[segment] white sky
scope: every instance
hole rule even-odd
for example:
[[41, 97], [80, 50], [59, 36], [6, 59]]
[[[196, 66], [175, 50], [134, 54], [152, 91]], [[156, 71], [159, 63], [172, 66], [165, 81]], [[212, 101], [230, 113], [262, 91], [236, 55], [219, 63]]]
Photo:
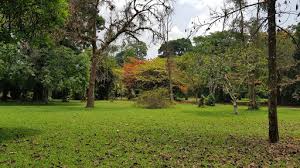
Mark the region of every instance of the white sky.
[[[204, 21], [209, 21], [210, 13], [210, 9], [218, 10], [219, 9], [223, 6], [224, 1], [222, 0], [176, 0], [175, 5], [175, 10], [172, 19], [172, 27], [171, 31], [169, 35], [170, 36], [170, 40], [178, 39], [179, 38], [186, 37], [185, 29], [189, 27], [190, 26], [192, 21], [196, 18], [199, 20]], [[149, 42], [150, 40], [144, 37], [144, 41], [148, 43], [149, 44], [148, 48], [148, 54], [147, 58], [153, 58], [157, 56], [157, 51], [160, 45], [161, 44], [150, 44]], [[288, 20], [283, 19], [281, 19], [285, 21], [284, 25], [296, 24], [299, 20], [299, 16], [297, 21], [297, 18], [294, 16], [290, 16]], [[219, 25], [215, 25], [210, 31], [221, 31], [222, 27], [220, 24]], [[288, 0], [292, 3], [290, 4], [294, 4], [298, 3], [299, 5], [300, 0]], [[257, 2], [257, 0], [248, 0], [248, 4], [250, 4], [254, 2]], [[204, 34], [204, 28], [202, 31], [198, 32], [198, 35]], [[283, 0], [279, 0], [277, 1], [282, 3], [285, 1]], [[296, 6], [294, 5], [290, 5], [292, 8]]]
[[[202, 22], [204, 21], [208, 22], [210, 17], [210, 11], [211, 9], [215, 10], [220, 11], [220, 10], [224, 3], [228, 2], [228, 0], [175, 0], [174, 8], [174, 12], [172, 17], [171, 30], [169, 34], [169, 40], [174, 40], [180, 38], [187, 37], [187, 33], [185, 33], [185, 29], [191, 27], [192, 21], [199, 20]], [[155, 44], [151, 43], [151, 38], [147, 32], [146, 32], [141, 36], [141, 40], [148, 44], [148, 52], [147, 57], [148, 59], [156, 57], [158, 53], [158, 49], [161, 43]], [[288, 25], [295, 24], [300, 21], [300, 17], [290, 16], [284, 16], [280, 18], [282, 27], [286, 27]], [[288, 10], [285, 5], [281, 5], [280, 9], [287, 11], [291, 10], [299, 13], [300, 11], [295, 11], [295, 5], [298, 3], [300, 6], [300, 0], [286, 0], [290, 2]], [[208, 33], [205, 30], [206, 28], [201, 29], [196, 35], [201, 35], [208, 34], [209, 32], [220, 31], [222, 30], [222, 26], [220, 22], [219, 24], [213, 26]], [[117, 8], [122, 8], [123, 6], [128, 0], [113, 0], [117, 6]], [[251, 10], [247, 10], [246, 16], [251, 17], [255, 15], [256, 9]], [[247, 3], [250, 4], [257, 2], [257, 0], [247, 0]], [[277, 4], [279, 3], [284, 4], [284, 0], [277, 0]], [[104, 16], [109, 14], [105, 12], [100, 15]]]

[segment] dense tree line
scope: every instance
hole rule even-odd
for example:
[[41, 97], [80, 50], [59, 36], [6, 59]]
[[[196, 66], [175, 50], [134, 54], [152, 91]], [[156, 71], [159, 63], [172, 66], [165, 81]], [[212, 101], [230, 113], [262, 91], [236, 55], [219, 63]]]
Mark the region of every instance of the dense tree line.
[[89, 59], [86, 53], [77, 51], [62, 44], [63, 38], [60, 32], [67, 20], [68, 16], [68, 5], [67, 1], [45, 1], [25, 0], [23, 1], [7, 1], [1, 2], [0, 13], [1, 18], [0, 27], [0, 60], [2, 67], [1, 69], [0, 86], [2, 100], [12, 99], [13, 100], [30, 100], [42, 102], [47, 102], [49, 97], [53, 91], [65, 91], [81, 94], [85, 92], [87, 76], [89, 69], [88, 65]]

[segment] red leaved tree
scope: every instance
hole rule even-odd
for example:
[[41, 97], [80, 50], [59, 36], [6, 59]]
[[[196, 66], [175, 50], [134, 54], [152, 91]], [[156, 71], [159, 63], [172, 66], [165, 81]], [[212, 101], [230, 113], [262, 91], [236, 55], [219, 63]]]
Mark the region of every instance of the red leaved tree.
[[135, 96], [134, 87], [136, 83], [137, 77], [137, 73], [139, 65], [144, 64], [144, 62], [143, 60], [139, 60], [134, 58], [130, 58], [128, 62], [124, 64], [123, 69], [123, 82], [128, 91], [128, 97], [129, 99], [134, 97]]

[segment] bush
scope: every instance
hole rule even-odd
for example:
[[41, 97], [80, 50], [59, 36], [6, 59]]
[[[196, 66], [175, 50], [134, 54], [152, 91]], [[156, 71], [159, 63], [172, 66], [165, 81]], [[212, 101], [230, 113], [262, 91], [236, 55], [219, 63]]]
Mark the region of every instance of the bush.
[[198, 102], [198, 107], [203, 107], [205, 104], [205, 97], [202, 95], [201, 95]]
[[162, 89], [158, 89], [150, 91], [146, 91], [141, 94], [138, 98], [137, 101], [137, 105], [138, 105], [145, 108], [154, 109], [166, 108], [170, 106], [171, 104], [171, 103], [168, 96], [168, 90], [164, 89], [160, 88]]
[[208, 95], [205, 101], [205, 104], [209, 106], [215, 106], [215, 97], [214, 96], [210, 94], [211, 95]]

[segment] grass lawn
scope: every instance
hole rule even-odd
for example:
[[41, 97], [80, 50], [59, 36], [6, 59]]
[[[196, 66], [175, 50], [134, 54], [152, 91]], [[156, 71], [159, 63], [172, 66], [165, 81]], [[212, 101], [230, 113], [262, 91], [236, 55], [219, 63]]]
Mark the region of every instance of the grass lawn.
[[240, 115], [236, 116], [232, 114], [232, 107], [228, 105], [218, 105], [214, 107], [199, 108], [190, 104], [179, 104], [169, 109], [153, 110], [135, 107], [133, 103], [124, 101], [110, 102], [96, 102], [96, 108], [91, 110], [84, 109], [84, 104], [79, 102], [61, 103], [54, 103], [47, 105], [28, 105], [0, 104], [0, 167], [207, 167], [234, 167], [238, 166], [245, 167], [249, 166], [256, 167], [268, 166], [279, 167], [300, 167], [300, 109], [294, 108], [279, 108], [279, 116], [281, 143], [274, 145], [269, 145], [267, 139], [268, 128], [267, 109], [263, 108], [258, 111], [247, 111], [245, 107], [240, 107]]

